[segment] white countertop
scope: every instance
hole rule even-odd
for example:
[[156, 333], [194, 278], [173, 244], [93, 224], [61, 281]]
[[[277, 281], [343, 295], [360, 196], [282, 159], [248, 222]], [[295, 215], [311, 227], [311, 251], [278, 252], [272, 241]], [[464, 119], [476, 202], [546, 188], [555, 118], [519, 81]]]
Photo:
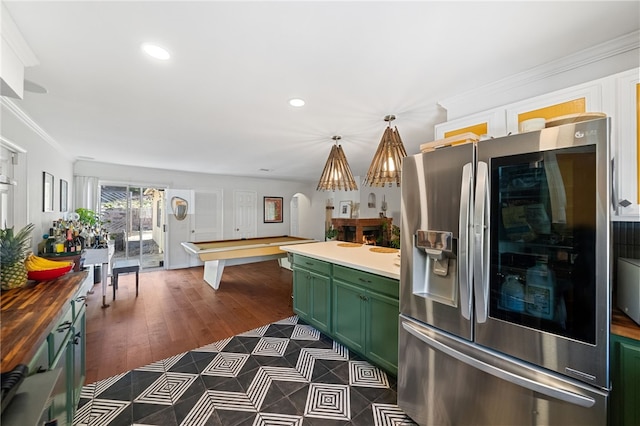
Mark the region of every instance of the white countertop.
[[345, 243], [341, 241], [329, 241], [323, 242], [293, 245], [281, 246], [282, 250], [293, 253], [302, 255], [340, 265], [387, 277], [398, 280], [400, 280], [399, 249], [392, 253], [377, 253], [370, 250], [376, 246], [365, 245], [361, 245], [357, 247], [342, 247], [338, 245]]

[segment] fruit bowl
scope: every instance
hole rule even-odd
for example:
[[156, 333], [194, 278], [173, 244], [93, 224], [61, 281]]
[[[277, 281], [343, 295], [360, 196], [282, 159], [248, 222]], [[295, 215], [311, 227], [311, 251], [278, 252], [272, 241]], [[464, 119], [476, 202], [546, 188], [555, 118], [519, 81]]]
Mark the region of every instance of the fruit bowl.
[[32, 280], [41, 281], [54, 279], [59, 277], [67, 273], [73, 268], [73, 264], [61, 267], [43, 270], [28, 271], [28, 279]]

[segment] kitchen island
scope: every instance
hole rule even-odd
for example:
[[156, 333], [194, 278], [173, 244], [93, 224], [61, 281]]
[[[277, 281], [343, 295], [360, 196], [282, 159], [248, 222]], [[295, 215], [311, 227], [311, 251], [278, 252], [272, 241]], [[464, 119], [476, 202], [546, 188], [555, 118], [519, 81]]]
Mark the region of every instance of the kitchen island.
[[395, 249], [334, 241], [280, 247], [289, 253], [293, 271], [293, 310], [303, 320], [378, 366], [393, 374], [397, 375], [398, 353], [399, 278], [400, 271], [399, 251]]

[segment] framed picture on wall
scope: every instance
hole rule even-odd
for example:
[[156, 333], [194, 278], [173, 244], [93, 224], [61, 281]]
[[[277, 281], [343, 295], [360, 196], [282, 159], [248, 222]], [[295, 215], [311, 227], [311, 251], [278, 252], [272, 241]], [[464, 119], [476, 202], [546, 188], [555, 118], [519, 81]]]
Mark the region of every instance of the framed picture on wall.
[[68, 210], [68, 182], [65, 180], [61, 179], [60, 182], [60, 212], [67, 212]]
[[43, 192], [42, 190], [43, 198], [43, 212], [54, 212], [54, 178], [52, 174], [43, 171]]
[[351, 211], [352, 205], [351, 201], [340, 201], [339, 206], [339, 217], [342, 218], [351, 218]]
[[264, 197], [264, 223], [283, 223], [283, 197]]

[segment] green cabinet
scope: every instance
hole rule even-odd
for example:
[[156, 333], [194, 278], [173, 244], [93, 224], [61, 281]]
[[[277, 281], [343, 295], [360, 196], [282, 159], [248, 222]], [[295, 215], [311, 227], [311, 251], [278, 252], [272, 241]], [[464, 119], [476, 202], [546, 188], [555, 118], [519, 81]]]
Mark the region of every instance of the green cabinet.
[[399, 290], [398, 281], [369, 273], [338, 265], [334, 265], [333, 278], [333, 336], [351, 349], [390, 372], [397, 375], [398, 355], [398, 325], [399, 305], [398, 298]]
[[85, 342], [86, 330], [86, 294], [93, 285], [93, 274], [89, 274], [71, 300], [64, 305], [63, 313], [54, 325], [28, 365], [30, 375], [37, 375], [49, 371], [59, 371], [46, 404], [43, 408], [39, 424], [56, 421], [60, 425], [71, 425], [73, 420], [80, 397], [80, 393], [86, 379], [86, 346]]
[[610, 343], [611, 347], [611, 374], [612, 386], [610, 406], [610, 424], [614, 426], [631, 425], [640, 425], [640, 341], [635, 340], [612, 334]]
[[329, 333], [331, 328], [331, 264], [326, 262], [294, 254], [292, 267], [293, 273], [293, 310], [301, 318], [321, 331]]
[[300, 255], [294, 253], [292, 262], [293, 278], [293, 310], [300, 318], [375, 364], [396, 375], [398, 362], [398, 342], [399, 284], [397, 280]]
[[366, 315], [366, 307], [364, 299], [364, 293], [360, 287], [335, 278], [333, 282], [334, 289], [333, 312], [333, 335], [340, 341], [347, 346], [356, 351], [364, 354], [366, 350], [366, 345], [365, 341], [366, 337], [365, 327]]

